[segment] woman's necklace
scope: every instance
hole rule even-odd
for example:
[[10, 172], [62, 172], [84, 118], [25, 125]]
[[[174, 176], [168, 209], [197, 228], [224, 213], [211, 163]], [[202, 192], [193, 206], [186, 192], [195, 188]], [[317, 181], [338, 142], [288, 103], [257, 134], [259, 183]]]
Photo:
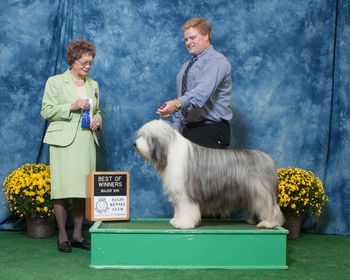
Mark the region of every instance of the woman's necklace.
[[72, 79], [75, 84], [75, 85], [79, 86], [83, 86], [85, 83], [85, 77], [81, 78], [76, 78], [74, 74], [71, 72]]

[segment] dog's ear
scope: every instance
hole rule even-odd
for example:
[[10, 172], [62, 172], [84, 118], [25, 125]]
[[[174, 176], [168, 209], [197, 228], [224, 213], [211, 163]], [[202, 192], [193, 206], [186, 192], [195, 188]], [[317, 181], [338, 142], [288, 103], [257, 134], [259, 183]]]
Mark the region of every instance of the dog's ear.
[[167, 143], [161, 142], [158, 138], [152, 137], [150, 140], [151, 144], [150, 142], [151, 159], [154, 163], [158, 171], [163, 171], [166, 167], [167, 163], [168, 147]]

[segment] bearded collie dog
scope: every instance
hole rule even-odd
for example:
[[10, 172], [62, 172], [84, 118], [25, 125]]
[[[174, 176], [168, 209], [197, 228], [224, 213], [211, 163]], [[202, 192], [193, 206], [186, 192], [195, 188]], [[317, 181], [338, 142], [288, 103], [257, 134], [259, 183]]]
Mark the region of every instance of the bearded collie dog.
[[277, 194], [278, 178], [274, 163], [270, 156], [258, 150], [225, 150], [206, 148], [193, 143], [186, 139], [168, 123], [162, 120], [153, 120], [143, 125], [137, 132], [137, 138], [134, 144], [136, 151], [146, 160], [152, 163], [162, 179], [164, 191], [172, 205], [174, 209], [174, 215], [170, 222], [175, 228], [184, 229], [192, 229], [200, 224], [202, 215], [220, 217], [228, 216], [234, 212], [240, 211], [248, 215], [247, 222], [256, 223], [258, 228], [272, 228], [283, 225], [284, 219], [277, 202]]

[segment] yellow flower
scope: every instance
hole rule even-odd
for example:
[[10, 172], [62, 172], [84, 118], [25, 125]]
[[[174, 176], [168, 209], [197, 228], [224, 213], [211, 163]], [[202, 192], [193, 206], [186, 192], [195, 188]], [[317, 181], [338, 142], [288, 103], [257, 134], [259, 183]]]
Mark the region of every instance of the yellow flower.
[[11, 173], [5, 178], [3, 183], [4, 185], [3, 191], [8, 201], [8, 207], [10, 211], [16, 214], [20, 217], [41, 215], [40, 216], [53, 216], [53, 203], [50, 198], [51, 194], [50, 174], [50, 170], [49, 166], [41, 164], [25, 164]]
[[291, 213], [295, 213], [299, 215], [303, 213], [307, 213], [313, 215], [320, 215], [322, 209], [324, 205], [328, 200], [328, 198], [326, 194], [321, 180], [315, 176], [312, 172], [303, 170], [299, 168], [282, 168], [278, 170], [279, 183], [278, 188], [278, 194], [279, 204], [282, 211]]

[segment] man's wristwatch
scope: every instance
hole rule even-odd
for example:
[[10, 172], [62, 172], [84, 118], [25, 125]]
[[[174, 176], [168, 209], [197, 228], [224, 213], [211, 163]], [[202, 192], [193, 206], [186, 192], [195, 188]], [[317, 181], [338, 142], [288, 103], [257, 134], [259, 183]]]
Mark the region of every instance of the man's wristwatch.
[[176, 108], [176, 112], [180, 110], [181, 108], [181, 104], [179, 100], [178, 99], [174, 99]]

